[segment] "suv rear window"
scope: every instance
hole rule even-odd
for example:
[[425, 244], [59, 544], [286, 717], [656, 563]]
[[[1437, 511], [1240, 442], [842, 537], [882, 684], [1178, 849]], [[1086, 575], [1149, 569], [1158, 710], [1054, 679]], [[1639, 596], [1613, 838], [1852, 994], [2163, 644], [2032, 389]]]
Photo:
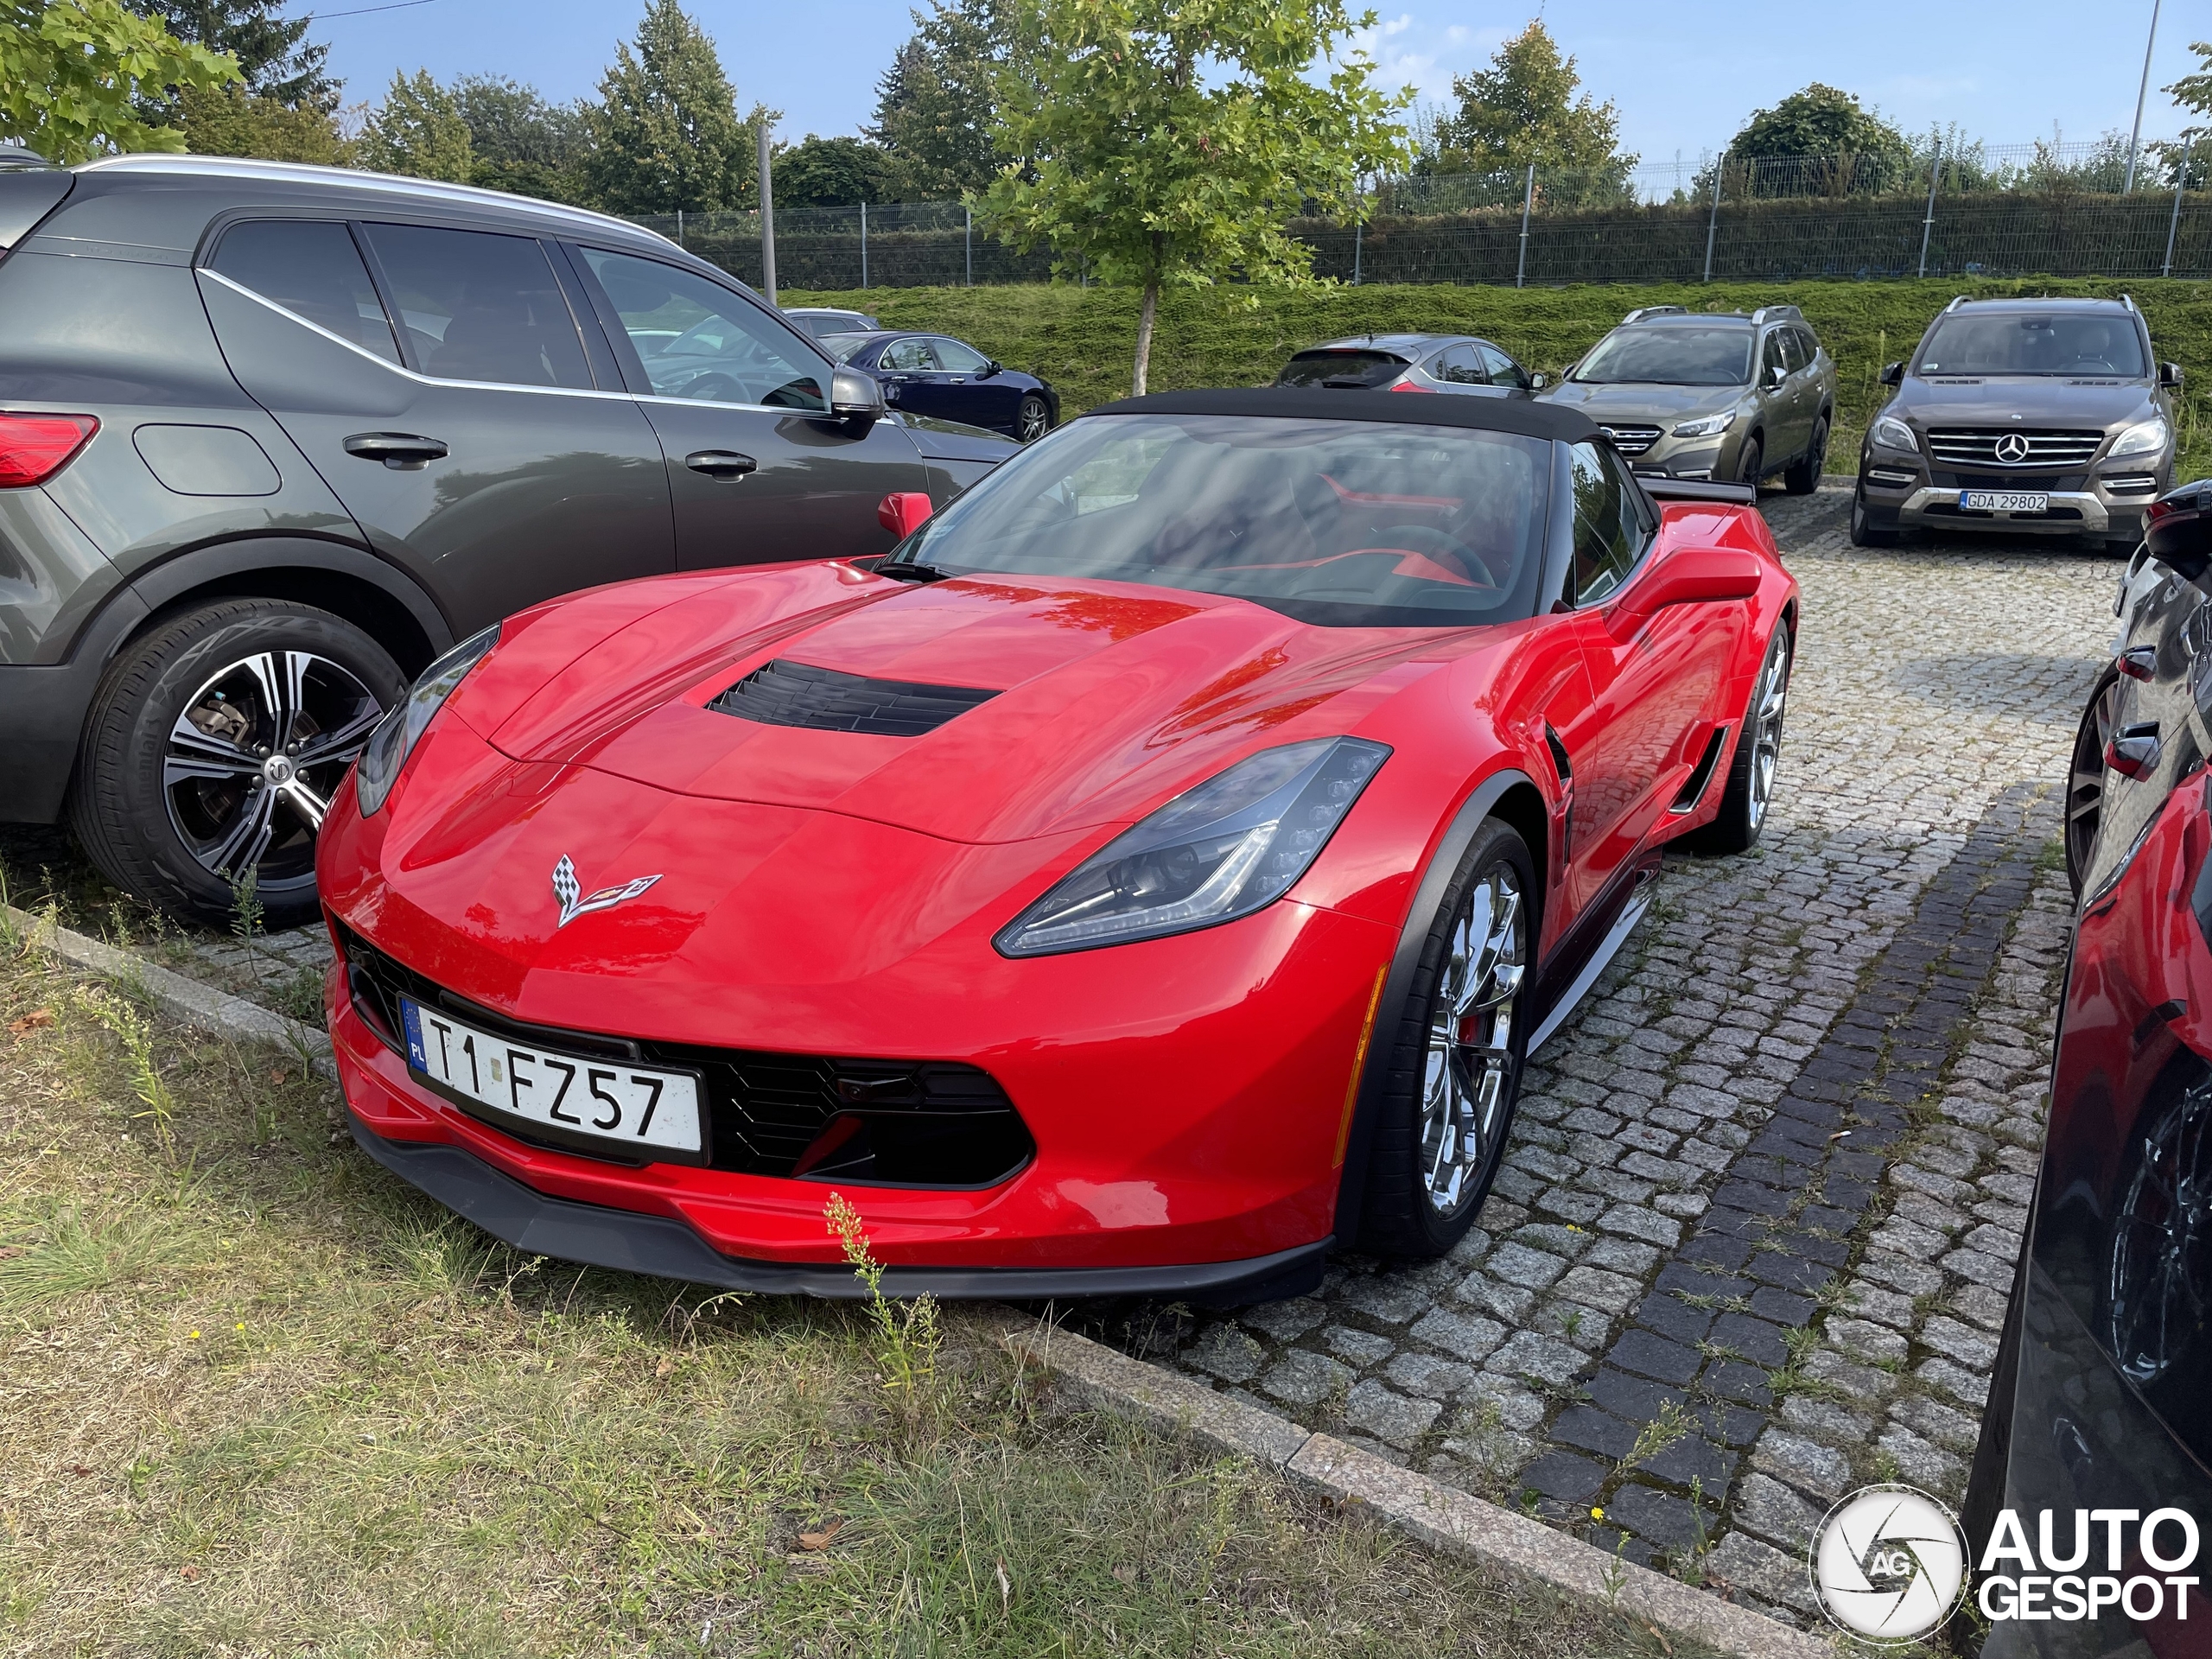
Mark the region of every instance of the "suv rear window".
[[1647, 384], [1720, 386], [1742, 385], [1750, 381], [1754, 332], [1746, 327], [1663, 325], [1618, 330], [1602, 341], [1574, 372], [1575, 381], [1595, 384]]
[[2141, 378], [2146, 372], [2140, 340], [2132, 320], [2124, 315], [2006, 313], [1993, 315], [1955, 314], [1938, 320], [1923, 347], [1918, 372], [1967, 375], [2111, 375]]
[[240, 223], [226, 231], [210, 265], [215, 271], [334, 335], [395, 364], [400, 360], [392, 330], [347, 226], [339, 222], [289, 219]]
[[1359, 350], [1302, 352], [1294, 356], [1278, 375], [1277, 386], [1371, 388], [1385, 385], [1406, 369], [1407, 359], [1386, 352]]
[[531, 238], [411, 226], [374, 224], [363, 228], [394, 296], [415, 357], [424, 373], [442, 378], [520, 385], [591, 389], [593, 385], [577, 327], [542, 246]]

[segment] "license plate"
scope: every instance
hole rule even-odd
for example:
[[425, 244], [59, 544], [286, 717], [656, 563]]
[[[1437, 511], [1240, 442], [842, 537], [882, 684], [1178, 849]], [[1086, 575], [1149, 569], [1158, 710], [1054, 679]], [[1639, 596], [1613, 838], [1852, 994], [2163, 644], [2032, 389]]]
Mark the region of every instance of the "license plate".
[[1997, 512], [2013, 513], [2044, 513], [2049, 511], [2050, 499], [2048, 493], [2019, 491], [1967, 490], [1961, 492], [1959, 504], [1963, 510]]
[[642, 1154], [649, 1151], [696, 1163], [703, 1147], [698, 1077], [693, 1074], [642, 1066], [615, 1058], [565, 1054], [501, 1037], [403, 997], [400, 1003], [410, 1071], [441, 1091], [506, 1120], [518, 1120], [569, 1137], [581, 1136]]

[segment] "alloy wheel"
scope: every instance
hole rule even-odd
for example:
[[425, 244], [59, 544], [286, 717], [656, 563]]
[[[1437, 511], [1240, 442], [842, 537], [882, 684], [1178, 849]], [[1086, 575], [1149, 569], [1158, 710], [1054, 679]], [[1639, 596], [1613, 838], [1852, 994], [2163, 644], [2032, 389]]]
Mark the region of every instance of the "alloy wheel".
[[1777, 640], [1770, 650], [1751, 705], [1749, 740], [1752, 743], [1748, 795], [1748, 809], [1751, 828], [1755, 831], [1762, 825], [1771, 798], [1782, 739], [1791, 654], [1787, 631], [1777, 626]]
[[1431, 1014], [1422, 1097], [1421, 1173], [1430, 1205], [1440, 1215], [1456, 1215], [1474, 1196], [1503, 1135], [1516, 1058], [1515, 1022], [1525, 974], [1524, 906], [1516, 870], [1501, 859], [1478, 878], [1454, 919], [1441, 982]]
[[1033, 397], [1024, 397], [1019, 407], [1017, 420], [1017, 439], [1023, 443], [1031, 442], [1042, 436], [1047, 429], [1049, 412], [1043, 399]]
[[2065, 808], [2065, 855], [2068, 874], [2078, 893], [2101, 825], [2106, 750], [2113, 728], [2119, 694], [2118, 676], [2108, 674], [2097, 687], [2078, 727], [2070, 758]]
[[374, 696], [354, 673], [327, 658], [303, 651], [261, 652], [232, 663], [206, 680], [172, 725], [163, 751], [162, 789], [172, 826], [193, 857], [209, 872], [237, 883], [254, 871], [261, 886], [296, 879], [312, 873], [315, 842], [333, 795], [384, 712]]
[[2177, 1361], [2186, 1362], [2209, 1313], [2203, 1290], [2207, 1253], [2212, 1251], [2212, 1088], [2202, 1083], [2187, 1091], [2141, 1143], [2137, 1168], [2117, 1211], [2108, 1267], [2107, 1296], [2111, 1349], [2121, 1370], [2139, 1386], [2158, 1383]]

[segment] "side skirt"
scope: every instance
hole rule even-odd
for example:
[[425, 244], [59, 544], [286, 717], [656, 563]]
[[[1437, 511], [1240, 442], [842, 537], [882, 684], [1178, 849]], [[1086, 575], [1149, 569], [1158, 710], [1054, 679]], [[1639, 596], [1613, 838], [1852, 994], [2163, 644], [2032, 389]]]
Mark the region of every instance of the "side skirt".
[[1572, 1014], [1613, 958], [1649, 906], [1657, 867], [1656, 862], [1637, 875], [1616, 919], [1592, 950], [1579, 972], [1557, 997], [1529, 1039], [1525, 1053], [1532, 1058]]

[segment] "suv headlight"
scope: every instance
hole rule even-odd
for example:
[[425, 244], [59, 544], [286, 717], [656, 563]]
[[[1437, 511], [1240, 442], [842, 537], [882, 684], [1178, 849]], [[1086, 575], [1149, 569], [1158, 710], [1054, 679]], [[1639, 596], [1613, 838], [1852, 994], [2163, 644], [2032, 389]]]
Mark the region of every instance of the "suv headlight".
[[1677, 438], [1694, 438], [1716, 435], [1726, 431], [1733, 423], [1737, 412], [1732, 409], [1723, 413], [1683, 423], [1671, 428], [1671, 436]]
[[1873, 422], [1870, 429], [1870, 437], [1878, 446], [1918, 454], [1918, 444], [1910, 429], [1902, 421], [1893, 416], [1881, 416]]
[[1178, 796], [1084, 861], [999, 933], [993, 943], [1007, 957], [1039, 957], [1194, 931], [1254, 913], [1285, 893], [1306, 870], [1390, 752], [1388, 746], [1341, 736], [1262, 750]]
[[499, 641], [501, 628], [495, 625], [464, 640], [429, 666], [372, 732], [356, 764], [357, 798], [363, 817], [372, 816], [382, 807], [413, 748], [440, 708], [469, 671]]
[[2126, 429], [2114, 442], [2108, 454], [2108, 458], [2164, 452], [2169, 441], [2170, 430], [2163, 416], [2156, 416]]

